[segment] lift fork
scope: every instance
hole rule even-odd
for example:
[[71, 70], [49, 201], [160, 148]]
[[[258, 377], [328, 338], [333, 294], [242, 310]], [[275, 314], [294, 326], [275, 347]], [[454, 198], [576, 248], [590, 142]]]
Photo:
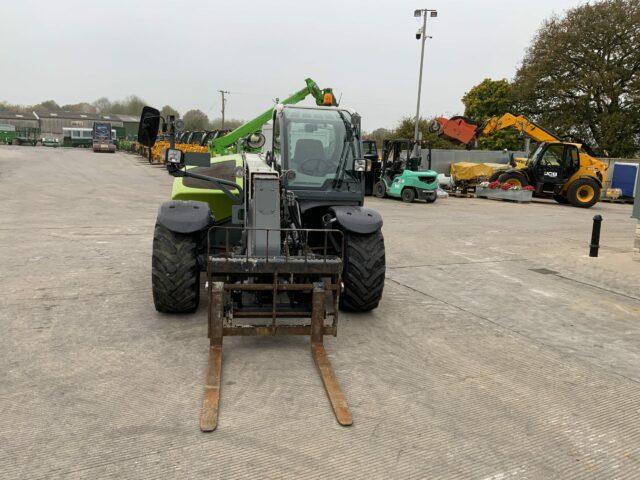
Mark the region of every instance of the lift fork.
[[[336, 325], [325, 326], [327, 289], [323, 283], [288, 285], [288, 290], [311, 290], [312, 294], [310, 318], [310, 325], [276, 325], [274, 311], [274, 321], [271, 325], [251, 326], [225, 326], [224, 311], [225, 290], [231, 290], [238, 288], [221, 282], [213, 282], [209, 284], [210, 294], [208, 314], [208, 335], [210, 343], [205, 389], [200, 421], [200, 427], [203, 432], [213, 431], [217, 428], [219, 410], [222, 366], [222, 345], [224, 336], [263, 336], [286, 335], [310, 335], [311, 353], [338, 423], [345, 426], [352, 425], [352, 416], [324, 347], [323, 338], [325, 334], [336, 335]], [[252, 289], [262, 289], [273, 288], [268, 284], [254, 285]]]

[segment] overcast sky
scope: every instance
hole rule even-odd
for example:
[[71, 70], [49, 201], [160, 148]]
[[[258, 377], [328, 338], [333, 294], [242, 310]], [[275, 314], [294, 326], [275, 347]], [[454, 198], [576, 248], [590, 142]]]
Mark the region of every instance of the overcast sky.
[[576, 0], [537, 0], [533, 8], [528, 1], [484, 0], [324, 0], [320, 1], [294, 0], [185, 0], [181, 1], [111, 0], [107, 2], [80, 0], [3, 0], [0, 19], [0, 100], [28, 105], [52, 98], [61, 104], [92, 101], [103, 95], [114, 101], [136, 93], [153, 106], [172, 105], [181, 112], [197, 107], [212, 117], [219, 116], [220, 102], [218, 89], [230, 90], [227, 117], [249, 119], [270, 106], [275, 97], [283, 98], [304, 86], [304, 78], [311, 77], [322, 87], [332, 86], [344, 106], [351, 106], [362, 114], [364, 128], [393, 127], [402, 116], [415, 113], [420, 42], [414, 38], [420, 22], [412, 17], [414, 8], [438, 8], [438, 18], [428, 20], [428, 33], [434, 38], [427, 41], [421, 114], [426, 117], [435, 114], [451, 115], [462, 112], [461, 96], [483, 78], [511, 78], [542, 19], [584, 2]]

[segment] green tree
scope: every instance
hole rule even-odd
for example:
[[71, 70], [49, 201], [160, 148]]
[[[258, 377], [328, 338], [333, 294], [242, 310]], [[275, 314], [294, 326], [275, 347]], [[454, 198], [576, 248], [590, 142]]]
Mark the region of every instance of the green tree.
[[97, 113], [96, 108], [92, 105], [86, 102], [81, 102], [74, 104], [67, 104], [60, 107], [63, 111], [86, 114], [93, 114]]
[[605, 0], [585, 4], [569, 10], [563, 17], [555, 16], [545, 21], [538, 31], [517, 72], [514, 83], [514, 94], [521, 111], [548, 128], [588, 143], [598, 151], [613, 156], [632, 156], [640, 150], [640, 0]]
[[[465, 106], [465, 116], [475, 121], [480, 129], [489, 118], [513, 111], [514, 102], [511, 84], [506, 79], [494, 80], [487, 78], [473, 88], [463, 96], [462, 101]], [[492, 136], [478, 138], [478, 147], [482, 149], [495, 150], [509, 149], [514, 150], [521, 148], [522, 144], [519, 134], [514, 128], [495, 132]]]
[[110, 109], [109, 113], [121, 114], [130, 115], [140, 115], [141, 112], [146, 103], [143, 99], [135, 95], [131, 95], [122, 100], [113, 102]]
[[98, 114], [99, 113], [109, 113], [111, 110], [111, 104], [110, 100], [106, 97], [101, 97], [91, 103], [95, 108]]
[[[232, 130], [236, 128], [245, 123], [243, 120], [225, 118], [224, 126], [226, 130]], [[221, 129], [221, 117], [218, 117], [210, 121], [210, 129]]]
[[161, 115], [167, 120], [168, 116], [173, 115], [177, 118], [181, 117], [180, 116], [178, 111], [172, 107], [168, 105], [164, 105], [161, 110]]
[[374, 140], [376, 143], [379, 150], [382, 147], [383, 141], [392, 137], [392, 132], [385, 128], [379, 128], [369, 133], [364, 133], [364, 138], [368, 140]]
[[[443, 137], [430, 132], [428, 126], [431, 120], [421, 119], [419, 123], [419, 129], [422, 135], [422, 143], [423, 147], [439, 148], [446, 149], [459, 149], [463, 148], [460, 144], [452, 142]], [[412, 117], [404, 117], [397, 126], [391, 133], [391, 138], [407, 138], [414, 139], [415, 119]]]
[[183, 118], [185, 125], [185, 130], [204, 130], [209, 129], [209, 119], [205, 113], [198, 109], [193, 109], [186, 112]]
[[32, 106], [31, 109], [36, 110], [40, 110], [51, 111], [56, 112], [61, 110], [61, 108], [58, 103], [53, 100], [48, 100]]

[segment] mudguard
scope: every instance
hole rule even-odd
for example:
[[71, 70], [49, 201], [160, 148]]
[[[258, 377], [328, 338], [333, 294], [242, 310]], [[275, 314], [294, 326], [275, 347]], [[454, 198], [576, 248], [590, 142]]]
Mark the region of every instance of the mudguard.
[[203, 230], [213, 224], [214, 219], [211, 213], [208, 203], [197, 201], [183, 201], [171, 200], [163, 203], [158, 210], [157, 223], [172, 231], [179, 233], [191, 233]]
[[334, 214], [339, 226], [344, 230], [355, 233], [362, 234], [370, 234], [380, 229], [383, 224], [383, 220], [380, 214], [376, 211], [365, 207], [355, 206], [334, 206], [328, 210]]

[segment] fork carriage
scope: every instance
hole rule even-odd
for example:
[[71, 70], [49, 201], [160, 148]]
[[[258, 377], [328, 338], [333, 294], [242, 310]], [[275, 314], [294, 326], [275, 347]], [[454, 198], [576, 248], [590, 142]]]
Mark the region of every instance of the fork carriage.
[[[311, 353], [338, 422], [342, 425], [352, 425], [351, 414], [323, 345], [324, 335], [337, 335], [337, 330], [343, 261], [342, 254], [343, 234], [340, 230], [317, 229], [243, 229], [243, 234], [253, 236], [254, 252], [247, 248], [244, 253], [234, 248], [229, 240], [239, 229], [232, 227], [212, 227], [208, 234], [207, 285], [209, 298], [208, 315], [208, 335], [210, 343], [206, 384], [200, 422], [201, 431], [214, 431], [218, 420], [222, 366], [222, 346], [224, 336], [257, 336], [308, 335], [310, 339]], [[243, 323], [235, 319], [263, 319], [262, 323]]]

